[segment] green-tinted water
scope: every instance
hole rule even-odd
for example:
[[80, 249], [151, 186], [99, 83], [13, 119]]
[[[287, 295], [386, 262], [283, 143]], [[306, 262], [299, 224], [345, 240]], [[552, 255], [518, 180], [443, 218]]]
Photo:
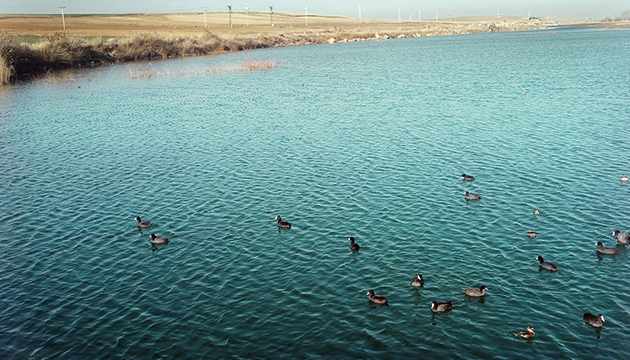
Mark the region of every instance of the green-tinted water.
[[[620, 182], [621, 175], [630, 173], [627, 139], [630, 134], [630, 31], [604, 31], [583, 29], [456, 36], [286, 48], [107, 68], [75, 76], [76, 82], [20, 85], [2, 93], [0, 100], [0, 252], [0, 358], [474, 358], [622, 358], [630, 351], [629, 249], [611, 257], [596, 254], [595, 241], [615, 247], [614, 229], [629, 231], [629, 186]], [[205, 68], [231, 68], [247, 57], [277, 60], [280, 67], [268, 71], [203, 73]], [[603, 313], [607, 321], [600, 332], [582, 323], [583, 312]], [[488, 285], [488, 295], [480, 300], [465, 299], [463, 289]], [[388, 307], [371, 306], [365, 293], [371, 289], [389, 299]], [[454, 301], [453, 311], [433, 316], [431, 301]], [[149, 241], [150, 233], [171, 238], [169, 245], [153, 248]], [[557, 274], [539, 270], [537, 255], [559, 267]], [[277, 214], [294, 225], [279, 232], [273, 219]], [[537, 335], [529, 343], [517, 335], [532, 325]], [[416, 272], [427, 281], [419, 291], [409, 285]], [[135, 216], [154, 223], [150, 230], [137, 230]], [[465, 190], [482, 195], [479, 202], [464, 201]], [[350, 235], [362, 246], [357, 254], [348, 249]], [[133, 78], [147, 68], [160, 77]], [[462, 172], [476, 176], [473, 182], [461, 181]], [[524, 236], [530, 227], [539, 234], [534, 240]]]

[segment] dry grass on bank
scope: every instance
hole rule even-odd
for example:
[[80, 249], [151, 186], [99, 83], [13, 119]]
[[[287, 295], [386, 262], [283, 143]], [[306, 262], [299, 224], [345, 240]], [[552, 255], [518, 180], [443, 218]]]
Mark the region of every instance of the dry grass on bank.
[[11, 65], [1, 56], [0, 57], [0, 84], [8, 84], [10, 80], [13, 69]]
[[77, 37], [70, 37], [60, 33], [48, 36], [45, 41], [32, 45], [21, 43], [16, 36], [0, 36], [0, 68], [1, 74], [0, 83], [7, 83], [22, 80], [29, 80], [51, 71], [72, 68], [92, 67], [107, 64], [146, 60], [174, 58], [214, 54], [267, 47], [271, 45], [251, 38], [236, 38], [228, 41], [209, 32], [205, 32], [197, 36], [186, 37], [176, 36], [162, 36], [158, 34], [142, 34], [127, 38], [103, 40], [99, 39], [89, 42]]
[[0, 84], [38, 79], [57, 70], [87, 67], [135, 61], [217, 54], [235, 51], [271, 47], [376, 40], [382, 39], [535, 29], [555, 24], [559, 24], [557, 20], [515, 17], [501, 17], [448, 19], [440, 22], [432, 21], [397, 22], [382, 20], [366, 20], [362, 22], [349, 18], [317, 16], [309, 17], [308, 28], [299, 14], [274, 14], [274, 27], [269, 26], [269, 14], [250, 12], [249, 27], [243, 14], [233, 14], [234, 27], [228, 27], [226, 13], [208, 14], [208, 28], [204, 29], [204, 14], [133, 14], [121, 15], [67, 16], [68, 30], [61, 33], [58, 16], [16, 15], [0, 15]]

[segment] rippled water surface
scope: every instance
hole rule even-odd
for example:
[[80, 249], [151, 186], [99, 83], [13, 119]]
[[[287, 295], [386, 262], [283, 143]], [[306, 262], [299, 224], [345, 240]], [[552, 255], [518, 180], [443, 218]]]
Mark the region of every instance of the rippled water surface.
[[[619, 246], [619, 256], [597, 255], [595, 241], [614, 248], [613, 230], [630, 230], [630, 185], [621, 184], [621, 174], [630, 175], [630, 30], [580, 29], [470, 35], [282, 48], [207, 57], [108, 67], [68, 76], [75, 81], [24, 84], [0, 92], [0, 359], [218, 358], [625, 358], [630, 350], [630, 250]], [[251, 72], [227, 71], [248, 58], [278, 61], [278, 68]], [[581, 321], [584, 312], [605, 314], [606, 325], [598, 332]], [[490, 289], [484, 300], [465, 299], [463, 289], [484, 284]], [[372, 306], [365, 294], [370, 289], [389, 298], [389, 307]], [[450, 313], [432, 315], [431, 301], [455, 303]], [[539, 269], [538, 254], [561, 269], [553, 274]], [[152, 248], [149, 234], [170, 237], [169, 245]], [[294, 225], [290, 230], [278, 231], [274, 219], [277, 214]], [[537, 332], [532, 342], [517, 337], [529, 325]], [[409, 282], [419, 272], [427, 283], [418, 291]], [[137, 215], [154, 225], [140, 232], [134, 220]], [[348, 251], [350, 235], [362, 246], [358, 254]], [[465, 190], [482, 195], [481, 201], [464, 201]], [[539, 234], [534, 240], [524, 236], [530, 227]], [[474, 182], [461, 181], [462, 172], [475, 176]]]

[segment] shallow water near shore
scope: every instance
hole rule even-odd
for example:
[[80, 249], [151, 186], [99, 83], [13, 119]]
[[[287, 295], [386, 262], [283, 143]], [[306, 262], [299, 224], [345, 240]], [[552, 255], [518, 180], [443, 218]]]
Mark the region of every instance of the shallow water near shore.
[[[595, 242], [614, 247], [613, 229], [630, 230], [630, 186], [620, 183], [621, 174], [630, 175], [630, 71], [630, 31], [579, 28], [293, 47], [102, 68], [71, 75], [74, 81], [20, 85], [0, 94], [0, 235], [0, 359], [218, 358], [623, 358], [630, 350], [630, 249], [619, 247], [619, 256], [597, 255]], [[279, 67], [265, 71], [230, 71], [245, 58], [278, 60]], [[583, 312], [603, 313], [607, 322], [599, 332], [582, 322]], [[432, 301], [454, 301], [452, 312], [433, 315], [429, 307]], [[371, 306], [365, 293], [371, 289], [389, 299], [389, 307]], [[465, 299], [464, 288], [488, 286], [485, 299]], [[561, 269], [557, 274], [539, 270], [538, 254]], [[170, 237], [169, 245], [151, 247], [149, 234]], [[422, 274], [426, 284], [418, 291], [409, 285], [414, 274]], [[293, 224], [290, 230], [277, 231], [275, 215]], [[530, 342], [517, 336], [530, 325], [537, 334]], [[136, 215], [154, 225], [140, 232], [134, 222]], [[481, 201], [465, 201], [464, 191], [481, 194]], [[355, 254], [348, 249], [350, 235], [362, 248]], [[475, 176], [472, 182], [461, 181], [462, 172]], [[530, 228], [539, 234], [534, 240], [525, 235]], [[157, 77], [133, 77], [148, 70]]]

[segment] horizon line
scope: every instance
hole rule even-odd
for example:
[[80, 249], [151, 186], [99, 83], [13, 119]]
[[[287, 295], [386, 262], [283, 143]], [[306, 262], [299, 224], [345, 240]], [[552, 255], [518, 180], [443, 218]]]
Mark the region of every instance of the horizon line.
[[[503, 18], [544, 19], [555, 18], [568, 19], [595, 20], [592, 18], [588, 18], [569, 16], [560, 16], [556, 15], [540, 16], [505, 15], [500, 15], [491, 14], [487, 15], [467, 15], [440, 17], [439, 21], [444, 21], [448, 19], [483, 18]], [[150, 15], [166, 15], [189, 14], [204, 14], [204, 11], [180, 11], [178, 12], [132, 12], [92, 13], [64, 13], [65, 16], [109, 16]], [[60, 13], [0, 13], [0, 16], [60, 16]], [[423, 19], [417, 20], [378, 19], [376, 18], [360, 18], [364, 21], [392, 21], [396, 22], [421, 21], [436, 21], [433, 17], [428, 17]], [[309, 17], [321, 17], [351, 19], [360, 19], [357, 17], [349, 17], [341, 15], [332, 15], [308, 14]], [[302, 17], [305, 15], [300, 13], [274, 12], [275, 15], [282, 15]], [[228, 11], [209, 11], [205, 14], [228, 14]], [[264, 14], [268, 16], [269, 12], [263, 11], [249, 11], [249, 14]], [[232, 11], [232, 15], [241, 14], [245, 14], [245, 11]]]

